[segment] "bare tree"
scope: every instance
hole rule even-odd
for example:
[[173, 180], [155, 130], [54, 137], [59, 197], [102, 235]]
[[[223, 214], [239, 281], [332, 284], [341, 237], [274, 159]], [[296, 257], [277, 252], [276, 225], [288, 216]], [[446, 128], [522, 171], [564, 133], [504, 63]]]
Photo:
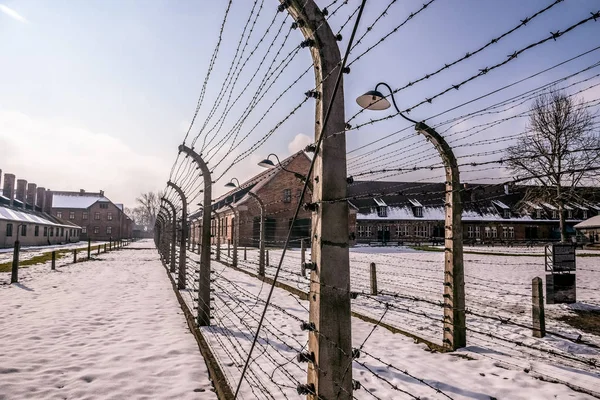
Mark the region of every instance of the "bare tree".
[[514, 174], [537, 186], [530, 190], [529, 198], [535, 198], [553, 203], [558, 207], [561, 241], [566, 241], [565, 206], [568, 201], [573, 201], [578, 198], [575, 187], [588, 183], [597, 178], [600, 165], [600, 137], [595, 128], [594, 118], [585, 103], [559, 90], [551, 90], [538, 96], [531, 105], [527, 133], [518, 139], [517, 144], [507, 149], [508, 167]]
[[146, 225], [152, 227], [154, 225], [156, 218], [160, 205], [162, 193], [158, 192], [148, 192], [140, 195], [136, 200], [139, 206], [133, 209], [133, 213], [137, 216], [139, 220], [138, 224]]

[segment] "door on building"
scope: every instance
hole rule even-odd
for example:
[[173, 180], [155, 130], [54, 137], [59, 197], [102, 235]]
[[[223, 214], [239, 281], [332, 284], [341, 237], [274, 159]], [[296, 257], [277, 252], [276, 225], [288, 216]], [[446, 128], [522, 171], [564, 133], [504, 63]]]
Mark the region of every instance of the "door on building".
[[377, 235], [378, 241], [383, 242], [381, 243], [386, 244], [390, 239], [390, 227], [387, 225], [383, 226], [378, 226], [378, 230]]
[[[311, 224], [311, 218], [306, 218], [304, 219], [297, 219], [294, 223], [292, 230], [291, 241], [290, 245], [293, 247], [300, 247], [300, 239], [310, 240]], [[292, 222], [291, 218], [288, 223], [288, 229]]]
[[536, 226], [532, 226], [530, 227], [525, 227], [525, 238], [528, 239], [538, 239], [538, 227]]

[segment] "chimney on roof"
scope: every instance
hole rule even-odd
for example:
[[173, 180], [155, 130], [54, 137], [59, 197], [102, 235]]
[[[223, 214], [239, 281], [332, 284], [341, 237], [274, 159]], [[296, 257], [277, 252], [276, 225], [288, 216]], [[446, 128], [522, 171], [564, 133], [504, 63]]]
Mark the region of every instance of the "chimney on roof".
[[37, 185], [34, 183], [29, 183], [27, 186], [26, 199], [26, 203], [31, 205], [32, 209], [35, 210], [36, 199], [37, 191], [36, 193]]
[[100, 196], [104, 196], [104, 191], [102, 190], [99, 191]]
[[43, 211], [44, 210], [45, 200], [45, 188], [41, 187], [39, 187], [37, 188], [36, 199], [36, 204], [35, 204], [39, 209]]
[[43, 211], [49, 214], [51, 213], [52, 206], [53, 200], [53, 194], [51, 190], [49, 188], [47, 191], [46, 189], [45, 196], [44, 207]]
[[15, 180], [16, 178], [14, 174], [5, 174], [4, 177], [3, 196], [9, 198], [10, 202], [9, 204], [12, 206], [14, 202], [14, 198]]
[[85, 194], [85, 190], [84, 189], [80, 189], [80, 195], [81, 195]]
[[27, 208], [25, 206], [26, 194], [27, 184], [27, 180], [23, 179], [18, 179], [17, 182], [16, 191], [15, 195], [16, 199], [22, 202], [23, 206], [23, 208]]

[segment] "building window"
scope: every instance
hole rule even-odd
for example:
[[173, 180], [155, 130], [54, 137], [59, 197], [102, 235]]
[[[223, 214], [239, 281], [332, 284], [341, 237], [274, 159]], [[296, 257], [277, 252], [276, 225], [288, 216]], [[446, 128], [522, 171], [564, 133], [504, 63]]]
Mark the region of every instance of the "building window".
[[497, 232], [498, 234], [497, 230], [497, 226], [496, 228], [495, 226], [491, 228], [492, 238], [496, 238], [498, 237]]
[[283, 202], [286, 203], [290, 203], [291, 201], [291, 189], [284, 189], [283, 192]]
[[108, 226], [106, 229], [106, 233], [108, 234], [112, 234], [112, 226]]
[[542, 212], [541, 212], [542, 210], [541, 209], [537, 209], [536, 211], [536, 215], [537, 219], [541, 219], [542, 217]]
[[111, 212], [108, 212], [107, 215], [107, 220], [113, 220], [113, 216]]
[[364, 226], [360, 225], [358, 227], [358, 235], [359, 237], [363, 237], [365, 233]]
[[95, 226], [93, 230], [94, 235], [95, 234], [98, 234], [99, 232], [99, 227], [97, 226]]
[[100, 203], [99, 206], [102, 209], [107, 209], [108, 207], [108, 203]]
[[414, 208], [415, 212], [414, 210], [415, 214], [415, 217], [423, 217], [423, 208], [421, 207], [416, 207]]
[[21, 232], [21, 236], [26, 236], [27, 234], [27, 225], [23, 225], [25, 224], [21, 225], [20, 224]]
[[61, 234], [60, 235], [61, 237], [65, 235], [64, 228], [61, 228]]
[[82, 216], [83, 220], [87, 220], [88, 218], [88, 212], [86, 211], [84, 211]]
[[58, 219], [59, 218], [62, 218], [62, 213], [61, 211], [57, 211], [56, 215]]
[[553, 210], [552, 213], [552, 218], [554, 219], [558, 219], [558, 214], [557, 210]]
[[34, 228], [34, 236], [37, 236], [35, 237], [39, 236], [39, 226], [36, 225]]
[[48, 236], [48, 227], [46, 226], [44, 226], [43, 236], [46, 237]]
[[99, 212], [95, 212], [94, 217], [95, 220], [100, 220], [100, 214]]
[[475, 226], [475, 235], [476, 239], [479, 239], [481, 237], [480, 232], [480, 228], [479, 226]]
[[588, 218], [588, 214], [587, 210], [583, 210], [583, 219], [587, 219]]
[[74, 213], [73, 211], [69, 213], [69, 219], [75, 219], [75, 211]]
[[468, 227], [468, 238], [473, 238], [474, 236], [474, 227], [470, 225]]
[[371, 237], [371, 226], [367, 226], [366, 229], [366, 235], [367, 237]]
[[508, 209], [504, 209], [503, 211], [504, 215], [505, 220], [506, 219], [510, 218], [510, 210]]
[[427, 237], [428, 235], [428, 227], [427, 225], [423, 225], [419, 224], [421, 225], [417, 225], [416, 230], [416, 235], [420, 237]]
[[82, 228], [81, 232], [85, 234], [86, 232], [87, 234], [87, 227], [82, 227]]
[[397, 225], [396, 233], [398, 237], [407, 236], [409, 235], [408, 225]]
[[54, 227], [50, 227], [49, 236], [52, 237], [54, 236]]
[[508, 238], [508, 227], [502, 227], [502, 236], [504, 239]]
[[224, 233], [226, 237], [228, 235], [228, 231], [229, 219], [227, 218], [225, 218], [225, 226], [224, 224], [225, 233]]
[[387, 206], [378, 206], [377, 209], [377, 213], [379, 217], [387, 217]]
[[10, 223], [8, 223], [6, 227], [6, 236], [11, 238], [13, 230], [13, 225]]
[[568, 218], [571, 219], [573, 218], [573, 212], [572, 210], [568, 210]]
[[508, 227], [509, 234], [509, 238], [512, 239], [514, 239], [514, 227]]
[[485, 234], [485, 238], [490, 238], [491, 236], [491, 228], [486, 226], [484, 229]]

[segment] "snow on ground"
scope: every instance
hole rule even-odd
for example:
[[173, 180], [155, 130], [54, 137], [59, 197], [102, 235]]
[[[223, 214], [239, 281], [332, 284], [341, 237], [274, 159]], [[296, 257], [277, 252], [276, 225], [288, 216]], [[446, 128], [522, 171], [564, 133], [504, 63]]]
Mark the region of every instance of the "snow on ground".
[[[71, 243], [61, 245], [39, 246], [29, 246], [20, 248], [19, 255], [20, 260], [26, 260], [56, 250], [63, 250], [79, 248], [87, 248], [87, 241], [79, 241], [81, 242]], [[4, 248], [0, 250], [0, 263], [12, 262], [13, 256], [13, 248]], [[98, 241], [100, 242], [91, 242], [92, 247], [109, 242]]]
[[[582, 386], [592, 388], [599, 387], [600, 351], [596, 348], [551, 335], [542, 339], [532, 338], [531, 327], [531, 280], [538, 275], [545, 280], [543, 257], [535, 256], [514, 257], [505, 255], [465, 254], [465, 283], [467, 309], [467, 342], [474, 353], [489, 348], [499, 353], [494, 358], [520, 366], [535, 363], [547, 374], [561, 380], [579, 381]], [[383, 322], [441, 345], [443, 310], [437, 303], [442, 302], [443, 252], [419, 252], [405, 248], [366, 248], [351, 249], [351, 289], [361, 294], [352, 303], [352, 310], [376, 319], [388, 308]], [[571, 305], [546, 305], [546, 329], [574, 339], [581, 334], [584, 341], [600, 347], [600, 338], [580, 331], [556, 319], [578, 308], [600, 309], [600, 257], [580, 257], [577, 261], [577, 287], [579, 304]], [[286, 255], [279, 280], [307, 293], [309, 281], [300, 275], [300, 252], [293, 248]], [[248, 250], [248, 260], [244, 261], [241, 251], [238, 266], [256, 274], [259, 254], [254, 250]], [[369, 265], [372, 261], [377, 265], [379, 295], [371, 296], [369, 289]], [[281, 254], [280, 250], [270, 250], [270, 265], [265, 273], [272, 277]], [[222, 251], [222, 259], [228, 260], [227, 251]], [[595, 378], [590, 381], [584, 379], [587, 373]], [[573, 376], [563, 370], [577, 371]], [[509, 323], [500, 323], [500, 318]]]
[[[21, 284], [0, 286], [0, 303], [3, 309], [0, 323], [0, 399], [175, 399], [217, 399], [212, 391], [206, 367], [195, 340], [189, 331], [186, 322], [152, 242], [147, 240], [134, 243], [122, 250], [99, 255], [98, 260], [66, 266], [53, 272], [46, 266], [25, 268], [26, 276]], [[1, 273], [0, 279], [7, 279], [6, 274]]]
[[[356, 399], [400, 399], [409, 398], [432, 399], [588, 399], [592, 396], [571, 390], [566, 385], [549, 383], [539, 378], [551, 379], [556, 375], [572, 384], [596, 390], [600, 382], [598, 374], [571, 369], [559, 368], [541, 362], [516, 358], [502, 348], [486, 345], [471, 346], [454, 354], [429, 352], [425, 345], [414, 343], [412, 339], [366, 322], [352, 318], [353, 347], [361, 349], [361, 356], [353, 363], [353, 377], [364, 387], [353, 392]], [[298, 353], [306, 349], [308, 333], [299, 329], [300, 321], [308, 321], [308, 303], [282, 289], [276, 287], [241, 391], [242, 399], [297, 398], [296, 384], [306, 383], [306, 364], [298, 363], [295, 358]], [[221, 365], [231, 386], [236, 387], [269, 289], [269, 285], [215, 261], [212, 264], [214, 297], [213, 326], [201, 328]], [[188, 269], [194, 267], [198, 255], [189, 255]], [[191, 309], [193, 305], [192, 296], [185, 296]]]

